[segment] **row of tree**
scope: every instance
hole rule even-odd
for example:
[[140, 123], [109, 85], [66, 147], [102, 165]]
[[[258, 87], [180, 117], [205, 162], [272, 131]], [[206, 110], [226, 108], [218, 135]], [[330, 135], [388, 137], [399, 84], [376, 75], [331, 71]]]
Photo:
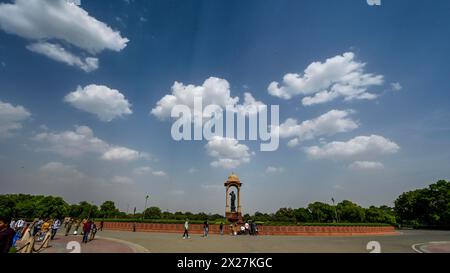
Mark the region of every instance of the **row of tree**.
[[[425, 188], [403, 193], [395, 202], [395, 207], [391, 208], [387, 206], [364, 208], [346, 199], [334, 206], [326, 203], [318, 202], [311, 203], [305, 208], [282, 208], [272, 214], [257, 212], [252, 215], [246, 214], [243, 219], [265, 222], [316, 223], [330, 223], [334, 222], [347, 223], [384, 223], [394, 225], [398, 224], [417, 225], [433, 225], [437, 226], [450, 225], [450, 182], [442, 180]], [[106, 201], [99, 207], [84, 201], [77, 204], [69, 205], [61, 197], [43, 196], [36, 196], [19, 194], [0, 195], [0, 214], [16, 218], [32, 219], [39, 217], [61, 218], [67, 216], [81, 218], [95, 218], [148, 219], [183, 220], [187, 218], [191, 220], [201, 220], [208, 219], [212, 221], [223, 220], [223, 215], [217, 214], [182, 212], [164, 212], [158, 207], [149, 207], [142, 213], [127, 214], [118, 210], [113, 201]]]
[[33, 219], [38, 217], [49, 218], [62, 218], [67, 216], [81, 218], [103, 218], [126, 217], [126, 213], [120, 212], [115, 206], [114, 201], [106, 201], [99, 207], [96, 206], [85, 201], [75, 204], [70, 205], [60, 197], [46, 196], [37, 195], [37, 196], [22, 194], [8, 194], [6, 195], [0, 195], [0, 214], [15, 218]]

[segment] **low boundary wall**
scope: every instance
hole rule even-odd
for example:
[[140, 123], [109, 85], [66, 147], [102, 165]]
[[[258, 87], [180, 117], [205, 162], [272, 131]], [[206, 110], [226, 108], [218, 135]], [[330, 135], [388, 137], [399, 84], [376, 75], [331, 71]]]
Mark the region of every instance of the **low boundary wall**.
[[[398, 234], [393, 226], [264, 226], [258, 225], [258, 235], [286, 235], [309, 236], [346, 236], [369, 235], [394, 235]], [[184, 230], [184, 224], [149, 223], [135, 223], [136, 232], [149, 232], [172, 233], [178, 233], [182, 234]], [[125, 222], [104, 222], [103, 229], [106, 230], [131, 231], [133, 230], [133, 223]], [[203, 234], [203, 224], [189, 224], [189, 234]], [[210, 224], [209, 229], [209, 234], [219, 234], [219, 225]], [[229, 225], [224, 225], [224, 234], [231, 234], [231, 229]], [[97, 222], [97, 227], [100, 227], [99, 222]]]

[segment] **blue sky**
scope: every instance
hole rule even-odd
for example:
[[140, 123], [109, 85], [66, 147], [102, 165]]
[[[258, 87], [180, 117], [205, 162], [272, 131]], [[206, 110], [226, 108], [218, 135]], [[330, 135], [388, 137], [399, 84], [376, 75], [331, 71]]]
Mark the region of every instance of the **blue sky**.
[[[79, 8], [61, 1], [0, 1], [0, 121], [0, 193], [59, 194], [71, 202], [115, 200], [122, 210], [135, 207], [143, 209], [146, 193], [150, 194], [150, 204], [172, 211], [192, 210], [222, 213], [225, 201], [223, 183], [233, 170], [243, 181], [243, 212], [274, 211], [281, 207], [301, 207], [311, 202], [350, 199], [364, 206], [390, 204], [400, 193], [449, 177], [450, 149], [450, 98], [448, 94], [450, 35], [450, 2], [442, 1], [382, 1], [381, 6], [368, 6], [365, 0], [331, 1], [120, 1], [82, 1]], [[150, 113], [165, 95], [171, 95], [174, 82], [182, 83], [181, 92], [189, 92], [188, 84], [200, 87], [213, 76], [219, 83], [229, 83], [230, 97], [240, 97], [239, 104], [244, 103], [244, 93], [249, 92], [258, 101], [268, 105], [280, 105], [280, 123], [297, 133], [285, 133], [276, 152], [259, 152], [259, 141], [222, 141], [208, 150], [208, 141], [192, 142], [175, 142], [170, 135], [172, 120]], [[327, 89], [330, 100], [307, 105], [302, 102]], [[307, 82], [306, 69], [315, 63], [318, 68], [309, 74], [310, 78], [338, 83], [334, 86]], [[342, 92], [331, 93], [339, 84], [352, 87], [352, 91], [370, 95], [359, 97]], [[289, 128], [286, 119], [295, 119], [298, 125], [322, 116], [325, 123], [307, 123]], [[106, 96], [93, 98], [67, 97], [71, 93], [83, 95], [92, 91]], [[361, 68], [339, 77], [332, 73], [355, 65]], [[286, 91], [290, 98], [269, 90], [271, 82], [278, 82], [280, 93]], [[283, 81], [283, 75], [296, 74], [297, 86]], [[112, 103], [112, 113], [106, 120], [98, 115]], [[221, 159], [230, 159], [234, 167], [210, 164]], [[67, 19], [63, 24], [57, 16], [47, 16], [51, 9]], [[288, 141], [299, 137], [298, 146], [288, 147]], [[81, 134], [88, 142], [69, 142]], [[310, 147], [318, 148], [322, 156], [312, 156]], [[218, 156], [211, 156], [211, 149], [223, 147]], [[370, 78], [377, 83], [359, 83]], [[335, 61], [336, 71], [329, 68]]]

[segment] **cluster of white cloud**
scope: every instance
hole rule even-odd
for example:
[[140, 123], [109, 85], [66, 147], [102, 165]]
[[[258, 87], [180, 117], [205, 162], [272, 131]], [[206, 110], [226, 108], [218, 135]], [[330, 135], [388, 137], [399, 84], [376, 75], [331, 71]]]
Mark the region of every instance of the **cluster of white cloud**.
[[66, 43], [92, 54], [96, 54], [105, 50], [120, 51], [126, 47], [129, 40], [121, 36], [119, 32], [112, 30], [109, 26], [89, 15], [84, 9], [65, 0], [14, 0], [14, 3], [4, 3], [0, 4], [0, 28], [7, 32], [36, 42], [26, 47], [31, 51], [42, 54], [53, 59], [73, 66], [77, 66], [87, 72], [94, 70], [98, 67], [98, 59], [91, 57], [83, 59], [78, 57], [64, 49], [61, 44], [49, 43], [46, 41], [58, 41]]
[[216, 136], [206, 144], [206, 148], [209, 155], [217, 159], [211, 163], [211, 166], [216, 167], [221, 167], [227, 169], [232, 169], [236, 168], [242, 164], [250, 162], [250, 155], [248, 146], [241, 144], [235, 139], [231, 138], [227, 138]]
[[59, 162], [50, 162], [38, 168], [42, 175], [43, 174], [50, 177], [55, 178], [59, 180], [63, 180], [63, 182], [71, 182], [75, 180], [79, 180], [85, 178], [85, 174], [79, 171], [76, 167]]
[[150, 174], [154, 175], [155, 176], [163, 177], [168, 175], [163, 171], [156, 171], [151, 168], [152, 167], [145, 166], [143, 167], [136, 168], [133, 170], [133, 174], [137, 176], [144, 176]]
[[75, 131], [66, 131], [58, 133], [56, 132], [44, 132], [36, 134], [33, 138], [37, 142], [42, 143], [45, 147], [38, 148], [39, 150], [52, 152], [65, 157], [79, 157], [85, 154], [99, 154], [101, 159], [109, 161], [133, 161], [142, 158], [146, 159], [150, 157], [148, 154], [136, 151], [128, 148], [115, 146], [108, 143], [94, 136], [93, 132], [88, 126], [77, 126]]
[[334, 141], [321, 146], [315, 146], [305, 148], [307, 155], [314, 159], [331, 159], [335, 160], [346, 159], [352, 159], [364, 157], [371, 157], [388, 154], [396, 153], [401, 148], [394, 142], [379, 135], [372, 135], [370, 136], [358, 136], [346, 142], [342, 142]]
[[132, 179], [128, 178], [129, 177], [119, 176], [115, 176], [111, 179], [111, 183], [121, 185], [130, 185], [134, 184]]
[[109, 122], [118, 117], [132, 114], [131, 105], [122, 93], [116, 90], [103, 85], [96, 85], [92, 84], [83, 88], [79, 87], [76, 91], [72, 92], [65, 96], [64, 101], [69, 103], [76, 108], [96, 115], [101, 121]]
[[79, 57], [68, 51], [58, 44], [54, 44], [46, 42], [37, 42], [39, 43], [34, 43], [27, 46], [27, 49], [33, 52], [38, 53], [44, 55], [53, 60], [64, 63], [70, 66], [74, 66], [79, 68], [86, 72], [90, 72], [96, 70], [99, 66], [99, 62], [98, 58], [88, 57], [83, 60]]
[[292, 138], [288, 143], [289, 147], [297, 146], [301, 141], [310, 140], [322, 136], [330, 136], [339, 133], [347, 132], [352, 130], [358, 128], [358, 123], [348, 117], [354, 111], [348, 110], [344, 111], [338, 110], [332, 110], [314, 119], [304, 121], [300, 124], [294, 119], [290, 118], [288, 119], [278, 127], [274, 127], [272, 131], [273, 135], [278, 133], [280, 138]]
[[284, 172], [284, 168], [282, 167], [280, 167], [268, 166], [265, 171], [267, 174], [271, 174], [282, 173]]
[[401, 91], [403, 88], [401, 84], [397, 82], [393, 83], [391, 83], [392, 90], [395, 91]]
[[356, 161], [349, 165], [350, 170], [351, 169], [355, 169], [370, 170], [374, 170], [383, 169], [384, 167], [384, 166], [381, 162], [369, 161]]
[[300, 95], [305, 96], [302, 100], [302, 104], [306, 106], [316, 104], [326, 103], [342, 96], [346, 101], [366, 99], [367, 100], [375, 99], [378, 96], [369, 92], [368, 89], [373, 86], [378, 86], [384, 84], [384, 79], [382, 75], [376, 75], [364, 72], [365, 64], [355, 60], [355, 53], [348, 52], [328, 59], [324, 62], [312, 62], [305, 70], [303, 75], [292, 73], [286, 74], [283, 79], [283, 85], [277, 82], [273, 82], [269, 85], [268, 90], [269, 94], [284, 99], [290, 99], [295, 96]]
[[22, 128], [22, 122], [29, 118], [32, 114], [22, 106], [14, 106], [9, 103], [3, 102], [0, 99], [0, 139], [12, 136], [13, 132], [14, 131]]
[[194, 109], [194, 98], [202, 98], [203, 107], [214, 104], [220, 106], [224, 111], [227, 107], [231, 110], [247, 114], [252, 114], [257, 112], [264, 104], [260, 101], [256, 101], [250, 93], [244, 93], [244, 103], [239, 105], [239, 97], [231, 97], [230, 83], [226, 80], [215, 77], [209, 77], [201, 86], [189, 85], [185, 85], [179, 82], [175, 82], [171, 89], [171, 94], [166, 95], [158, 101], [156, 106], [151, 110], [151, 114], [161, 119], [170, 118], [172, 109], [175, 105], [184, 105], [188, 107], [195, 117], [202, 117], [202, 109]]

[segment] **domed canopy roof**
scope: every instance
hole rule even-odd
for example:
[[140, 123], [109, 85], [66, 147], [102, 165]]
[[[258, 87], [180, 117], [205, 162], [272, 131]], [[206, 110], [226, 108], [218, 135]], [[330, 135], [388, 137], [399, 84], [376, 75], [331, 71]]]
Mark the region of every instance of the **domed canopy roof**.
[[238, 177], [235, 173], [233, 173], [228, 177], [228, 181], [231, 182], [240, 182], [239, 178]]
[[239, 188], [242, 184], [239, 179], [237, 175], [234, 173], [233, 173], [227, 178], [229, 179], [225, 182], [225, 186], [228, 186], [232, 185], [239, 186]]

